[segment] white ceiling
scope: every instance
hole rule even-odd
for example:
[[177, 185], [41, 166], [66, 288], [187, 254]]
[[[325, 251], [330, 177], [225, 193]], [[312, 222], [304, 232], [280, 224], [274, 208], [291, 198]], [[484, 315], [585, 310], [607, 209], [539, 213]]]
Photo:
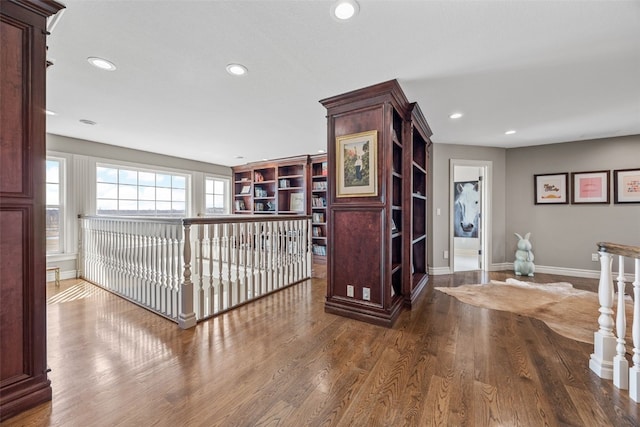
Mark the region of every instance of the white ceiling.
[[[318, 100], [396, 78], [410, 101], [418, 101], [433, 131], [433, 142], [504, 147], [513, 147], [636, 134], [640, 134], [640, 1], [440, 1], [360, 0], [360, 14], [349, 23], [338, 22], [329, 16], [332, 1], [227, 1], [63, 0], [67, 8], [48, 40], [48, 58], [56, 64], [47, 71], [47, 107], [58, 114], [48, 117], [47, 132], [61, 135], [230, 166], [258, 160], [314, 153], [326, 146], [326, 112]], [[107, 58], [119, 67], [115, 72], [102, 71], [87, 64], [90, 56]], [[248, 75], [238, 78], [225, 73], [226, 64], [239, 61], [249, 69]], [[454, 121], [447, 116], [458, 110], [465, 115]], [[79, 123], [80, 118], [96, 121], [95, 127]], [[516, 135], [504, 135], [504, 131], [515, 128]]]

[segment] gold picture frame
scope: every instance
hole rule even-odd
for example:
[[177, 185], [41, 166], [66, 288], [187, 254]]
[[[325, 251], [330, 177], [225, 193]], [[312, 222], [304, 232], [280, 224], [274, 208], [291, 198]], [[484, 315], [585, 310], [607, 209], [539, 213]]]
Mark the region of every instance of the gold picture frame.
[[336, 192], [336, 197], [369, 197], [378, 195], [377, 170], [377, 130], [341, 136], [336, 138], [336, 175], [337, 179]]

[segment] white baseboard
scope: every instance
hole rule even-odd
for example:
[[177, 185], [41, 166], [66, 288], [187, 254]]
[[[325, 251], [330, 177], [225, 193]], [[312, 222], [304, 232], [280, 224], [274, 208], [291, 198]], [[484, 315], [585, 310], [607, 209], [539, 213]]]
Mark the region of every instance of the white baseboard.
[[488, 271], [497, 271], [512, 270], [513, 268], [513, 263], [498, 263], [494, 264], [491, 264], [488, 269]]
[[[535, 265], [535, 273], [540, 273], [586, 278], [592, 278], [596, 279], [600, 277], [600, 270], [591, 270], [570, 268], [551, 266]], [[501, 263], [499, 264], [492, 264], [489, 271], [496, 271], [513, 270], [514, 268], [513, 263]], [[635, 277], [631, 274], [625, 274], [625, 280], [628, 282], [633, 282]], [[614, 270], [612, 273], [613, 280], [616, 282], [617, 274]]]
[[452, 274], [450, 267], [446, 266], [448, 267], [439, 267], [435, 268], [433, 267], [429, 267], [429, 274], [432, 275], [445, 275]]

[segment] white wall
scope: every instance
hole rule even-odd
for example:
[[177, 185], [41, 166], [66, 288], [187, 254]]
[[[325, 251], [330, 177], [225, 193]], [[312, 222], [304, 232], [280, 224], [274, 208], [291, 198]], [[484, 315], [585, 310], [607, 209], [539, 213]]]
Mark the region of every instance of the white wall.
[[[47, 256], [47, 266], [55, 265], [61, 267], [61, 279], [74, 277], [77, 267], [78, 215], [95, 215], [95, 167], [96, 163], [106, 163], [182, 173], [189, 176], [191, 190], [188, 196], [188, 216], [196, 216], [205, 212], [204, 199], [204, 184], [205, 176], [231, 178], [232, 172], [229, 167], [184, 159], [67, 137], [56, 135], [46, 134], [47, 155], [64, 158], [66, 169], [66, 182], [64, 232], [65, 253]], [[52, 274], [46, 279], [50, 281], [54, 279]], [[231, 194], [227, 203], [231, 204]]]

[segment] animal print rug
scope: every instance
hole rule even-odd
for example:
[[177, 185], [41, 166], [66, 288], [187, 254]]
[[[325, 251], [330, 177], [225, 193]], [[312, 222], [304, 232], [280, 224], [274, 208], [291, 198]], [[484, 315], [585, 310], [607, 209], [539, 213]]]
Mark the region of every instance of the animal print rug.
[[[594, 332], [598, 330], [599, 302], [597, 293], [575, 289], [570, 283], [563, 282], [543, 284], [525, 282], [508, 278], [506, 282], [492, 281], [488, 284], [470, 285], [464, 285], [456, 287], [436, 287], [435, 289], [448, 295], [452, 296], [465, 303], [479, 307], [512, 312], [517, 314], [531, 317], [541, 320], [553, 330], [561, 335], [581, 342], [593, 344]], [[625, 311], [627, 319], [627, 330], [626, 339], [627, 343], [631, 343], [631, 322], [633, 310], [633, 300], [627, 295], [625, 302]], [[614, 311], [618, 300], [614, 299]]]

